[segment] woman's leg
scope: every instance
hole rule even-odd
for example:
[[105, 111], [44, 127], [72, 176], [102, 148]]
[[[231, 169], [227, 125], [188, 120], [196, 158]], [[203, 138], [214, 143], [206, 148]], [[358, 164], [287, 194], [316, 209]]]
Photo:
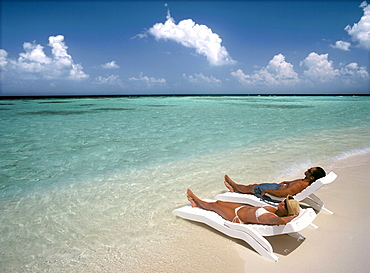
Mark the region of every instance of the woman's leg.
[[208, 210], [213, 211], [217, 213], [225, 219], [229, 221], [232, 221], [235, 216], [235, 210], [238, 206], [239, 207], [244, 205], [237, 203], [225, 202], [217, 200], [216, 202], [207, 202], [200, 199], [189, 189], [187, 191], [188, 200], [192, 205], [192, 207], [196, 207], [198, 206], [206, 210]]

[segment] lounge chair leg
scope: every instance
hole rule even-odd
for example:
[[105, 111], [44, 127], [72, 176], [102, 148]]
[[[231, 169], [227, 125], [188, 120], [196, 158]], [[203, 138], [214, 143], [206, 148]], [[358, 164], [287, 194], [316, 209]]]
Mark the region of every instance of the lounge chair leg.
[[313, 194], [311, 194], [311, 195], [303, 200], [302, 201], [302, 202], [307, 204], [313, 208], [318, 211], [324, 211], [330, 214], [333, 214], [333, 212], [324, 207], [324, 203], [316, 196]]
[[305, 239], [305, 237], [301, 235], [301, 234], [297, 232], [292, 232], [294, 233], [290, 233], [286, 234], [289, 235], [291, 237], [296, 238], [298, 242], [303, 242]]
[[335, 214], [333, 212], [323, 206], [322, 205], [321, 210], [322, 210], [332, 215]]
[[317, 229], [320, 228], [316, 225], [312, 223], [311, 222], [309, 226], [314, 227], [312, 228]]

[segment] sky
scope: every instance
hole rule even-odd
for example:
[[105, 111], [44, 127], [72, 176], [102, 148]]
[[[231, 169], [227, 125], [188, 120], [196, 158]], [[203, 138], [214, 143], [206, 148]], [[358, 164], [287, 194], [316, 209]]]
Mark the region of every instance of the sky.
[[71, 1], [17, 1], [1, 0], [0, 79], [0, 96], [112, 95], [229, 94], [370, 94], [370, 2], [353, 0], [329, 1], [172, 1]]

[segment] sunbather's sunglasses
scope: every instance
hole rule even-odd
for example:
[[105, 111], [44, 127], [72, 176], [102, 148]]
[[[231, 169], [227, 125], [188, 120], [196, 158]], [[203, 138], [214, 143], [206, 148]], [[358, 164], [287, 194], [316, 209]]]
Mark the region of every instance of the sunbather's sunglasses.
[[314, 176], [313, 172], [313, 168], [309, 168], [311, 169], [308, 169], [308, 172], [313, 176]]
[[282, 202], [284, 202], [284, 206], [286, 210], [288, 210], [287, 203], [286, 204], [286, 199]]

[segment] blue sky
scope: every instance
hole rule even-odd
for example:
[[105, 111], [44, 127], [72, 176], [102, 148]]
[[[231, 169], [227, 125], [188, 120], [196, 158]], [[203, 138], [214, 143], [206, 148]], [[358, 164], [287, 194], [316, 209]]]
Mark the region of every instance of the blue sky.
[[360, 1], [54, 1], [7, 1], [1, 0], [1, 41], [0, 45], [1, 95], [107, 95], [120, 94], [124, 95], [147, 94], [262, 94], [266, 93], [283, 94], [370, 94], [370, 4]]

